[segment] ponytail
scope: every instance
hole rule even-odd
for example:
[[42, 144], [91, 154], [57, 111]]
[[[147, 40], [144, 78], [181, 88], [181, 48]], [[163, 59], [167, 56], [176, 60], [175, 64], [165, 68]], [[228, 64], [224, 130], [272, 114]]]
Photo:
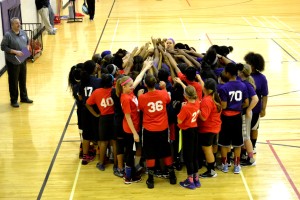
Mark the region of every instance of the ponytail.
[[129, 76], [125, 76], [123, 77], [118, 79], [116, 83], [116, 87], [115, 85], [116, 89], [116, 94], [119, 98], [120, 96], [123, 91], [122, 85], [120, 85], [129, 79], [131, 78]]
[[221, 100], [216, 90], [215, 93], [214, 91], [212, 95], [213, 99], [213, 100], [217, 108], [218, 112], [221, 112], [222, 108], [221, 104]]

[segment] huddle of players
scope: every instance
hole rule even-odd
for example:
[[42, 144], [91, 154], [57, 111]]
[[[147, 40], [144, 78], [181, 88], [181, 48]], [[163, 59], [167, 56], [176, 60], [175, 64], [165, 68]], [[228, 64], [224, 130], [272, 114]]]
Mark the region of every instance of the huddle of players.
[[[105, 170], [105, 154], [109, 142], [114, 148], [114, 175], [124, 178], [124, 184], [141, 181], [141, 169], [140, 162], [141, 156], [145, 159], [148, 175], [147, 184], [148, 188], [154, 188], [154, 180], [155, 168], [161, 160], [167, 170], [170, 183], [175, 185], [177, 181], [173, 165], [173, 158], [179, 157], [178, 148], [182, 146], [183, 157], [187, 170], [187, 179], [179, 183], [183, 188], [194, 189], [201, 186], [199, 178], [216, 177], [215, 166], [215, 156], [217, 143], [221, 148], [222, 163], [218, 168], [226, 173], [230, 164], [227, 154], [232, 146], [234, 150], [234, 173], [238, 174], [240, 170], [240, 163], [241, 147], [244, 146], [248, 156], [242, 164], [247, 165], [255, 165], [252, 142], [250, 140], [251, 127], [257, 132], [260, 113], [265, 112], [266, 98], [268, 94], [266, 77], [260, 73], [264, 68], [264, 60], [260, 54], [248, 53], [245, 57], [246, 64], [237, 64], [226, 57], [232, 51], [232, 47], [212, 45], [205, 54], [199, 54], [193, 49], [180, 43], [175, 44], [173, 39], [160, 40], [152, 38], [153, 49], [148, 42], [142, 48], [135, 48], [131, 53], [121, 49], [114, 54], [104, 51], [101, 55], [97, 54], [90, 60], [72, 67], [69, 77], [69, 83], [77, 103], [78, 125], [82, 132], [83, 164], [87, 164], [95, 158], [88, 154], [90, 141], [97, 141], [100, 152], [99, 161], [96, 166], [100, 170]], [[198, 174], [200, 156], [199, 149], [203, 150], [208, 170], [202, 174]]]

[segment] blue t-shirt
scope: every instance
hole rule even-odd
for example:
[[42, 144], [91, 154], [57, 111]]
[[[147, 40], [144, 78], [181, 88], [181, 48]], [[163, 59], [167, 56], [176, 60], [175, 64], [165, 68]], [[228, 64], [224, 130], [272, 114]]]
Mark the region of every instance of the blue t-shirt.
[[256, 93], [258, 97], [259, 100], [257, 104], [252, 111], [254, 112], [252, 113], [260, 113], [262, 109], [262, 102], [261, 100], [263, 96], [268, 96], [268, 84], [267, 80], [265, 76], [259, 72], [255, 72], [257, 73], [252, 73], [251, 75], [253, 78], [255, 82], [256, 88]]

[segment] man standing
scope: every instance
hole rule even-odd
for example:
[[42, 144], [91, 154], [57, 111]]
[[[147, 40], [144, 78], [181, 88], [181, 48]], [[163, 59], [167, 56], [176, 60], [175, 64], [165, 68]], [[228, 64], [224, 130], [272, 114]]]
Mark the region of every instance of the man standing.
[[49, 0], [35, 0], [36, 7], [39, 14], [41, 16], [42, 22], [45, 26], [46, 30], [47, 30], [49, 35], [55, 35], [56, 33], [56, 29], [51, 26], [49, 16], [49, 8], [50, 4]]
[[8, 72], [9, 89], [10, 95], [11, 106], [16, 108], [19, 107], [18, 100], [19, 93], [18, 86], [19, 83], [20, 95], [21, 102], [26, 103], [33, 103], [33, 101], [28, 98], [26, 84], [26, 72], [27, 70], [26, 65], [26, 61], [20, 62], [15, 56], [23, 56], [22, 49], [29, 48], [29, 39], [25, 31], [21, 30], [20, 20], [15, 17], [11, 19], [11, 31], [6, 32], [1, 43], [1, 50], [5, 52], [6, 64]]

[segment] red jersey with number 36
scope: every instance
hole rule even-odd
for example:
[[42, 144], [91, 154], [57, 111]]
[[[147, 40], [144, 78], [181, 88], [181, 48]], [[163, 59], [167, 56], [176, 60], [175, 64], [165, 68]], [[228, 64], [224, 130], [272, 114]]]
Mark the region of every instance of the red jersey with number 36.
[[197, 120], [199, 113], [200, 104], [198, 100], [197, 100], [193, 103], [188, 102], [184, 105], [183, 105], [181, 109], [179, 114], [177, 116], [178, 119], [182, 121], [182, 123], [177, 125], [179, 126], [178, 127], [183, 130], [185, 130], [189, 128], [193, 128], [197, 127]]
[[146, 93], [139, 96], [139, 109], [144, 112], [143, 113], [143, 127], [148, 130], [151, 131], [162, 131], [168, 128], [168, 119], [166, 107], [167, 104], [170, 103], [171, 99], [169, 95], [166, 90], [154, 90], [156, 91], [151, 91]]
[[100, 89], [96, 89], [91, 95], [86, 102], [88, 105], [92, 105], [96, 104], [100, 111], [100, 114], [103, 115], [113, 114], [114, 112], [114, 102], [111, 96], [111, 94], [112, 88], [98, 88]]

